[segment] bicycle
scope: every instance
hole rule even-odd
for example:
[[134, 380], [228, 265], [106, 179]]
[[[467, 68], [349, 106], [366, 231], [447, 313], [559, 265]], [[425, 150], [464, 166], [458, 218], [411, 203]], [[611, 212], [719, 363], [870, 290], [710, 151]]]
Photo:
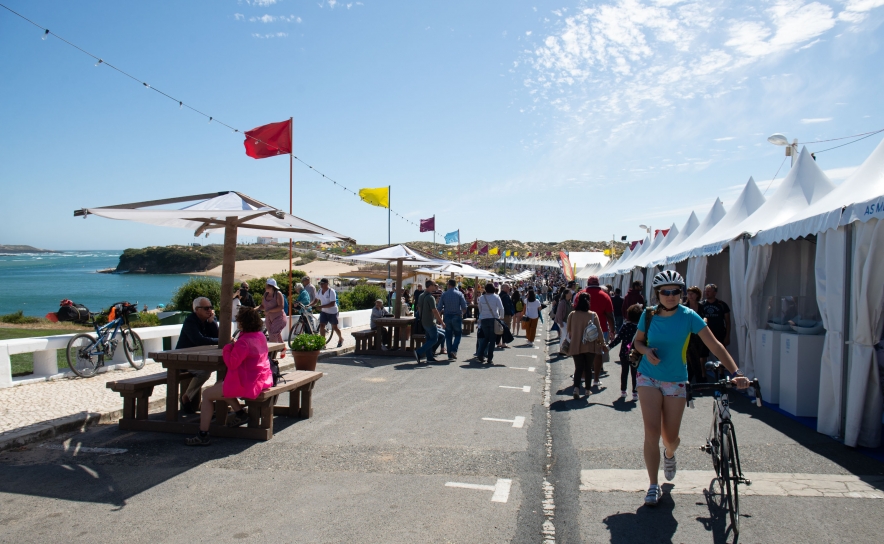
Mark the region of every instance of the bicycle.
[[[298, 303], [294, 309], [298, 312], [298, 318], [292, 324], [289, 334], [289, 342], [291, 348], [291, 343], [297, 335], [304, 334], [319, 334], [319, 325], [318, 321], [313, 315], [309, 308]], [[333, 329], [327, 326], [327, 336], [325, 340], [326, 345], [330, 341], [333, 336]]]
[[95, 335], [88, 333], [80, 333], [71, 338], [66, 349], [66, 354], [69, 367], [79, 377], [86, 378], [94, 376], [99, 368], [104, 367], [106, 359], [112, 359], [119, 343], [116, 337], [121, 336], [123, 343], [123, 350], [130, 365], [137, 370], [143, 369], [145, 362], [145, 352], [142, 340], [131, 328], [128, 317], [137, 313], [137, 302], [133, 305], [126, 302], [119, 302], [112, 305], [108, 323], [102, 326], [96, 325], [95, 318], [98, 314], [89, 312], [90, 324], [94, 327]]
[[[714, 398], [712, 422], [706, 444], [699, 449], [711, 455], [717, 481], [721, 489], [721, 496], [728, 509], [732, 527], [735, 535], [739, 534], [740, 518], [738, 485], [751, 485], [751, 481], [743, 476], [734, 426], [731, 420], [729, 405], [729, 390], [737, 387], [728, 377], [717, 382], [709, 383], [687, 384], [686, 389], [688, 406], [694, 409], [693, 396], [694, 391], [712, 390]], [[762, 399], [757, 378], [750, 383], [756, 394], [756, 405], [762, 407]], [[705, 364], [707, 369], [718, 370], [722, 363], [710, 361]]]

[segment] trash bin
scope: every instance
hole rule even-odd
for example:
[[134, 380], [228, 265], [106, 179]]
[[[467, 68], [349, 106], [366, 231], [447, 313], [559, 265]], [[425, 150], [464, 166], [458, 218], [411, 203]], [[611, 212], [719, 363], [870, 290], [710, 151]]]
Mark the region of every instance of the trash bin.
[[[184, 323], [185, 319], [189, 316], [191, 312], [179, 311], [172, 312], [163, 312], [158, 314], [161, 325], [180, 325]], [[168, 350], [173, 349], [171, 342], [171, 337], [163, 337], [163, 350]]]

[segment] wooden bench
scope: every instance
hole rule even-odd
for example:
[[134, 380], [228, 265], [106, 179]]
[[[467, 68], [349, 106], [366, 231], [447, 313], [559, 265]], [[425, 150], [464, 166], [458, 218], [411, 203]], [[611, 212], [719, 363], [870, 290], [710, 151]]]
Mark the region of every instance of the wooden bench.
[[[148, 416], [149, 399], [155, 386], [167, 384], [167, 376], [166, 372], [109, 382], [106, 383], [106, 387], [120, 394], [123, 399], [123, 419], [131, 419], [146, 420]], [[186, 388], [192, 375], [188, 372], [182, 372], [181, 377], [185, 379], [181, 383], [182, 390]]]
[[477, 319], [473, 318], [463, 318], [463, 334], [468, 335], [474, 332]]
[[[273, 416], [279, 415], [295, 418], [309, 418], [313, 416], [312, 399], [312, 391], [316, 382], [323, 376], [323, 372], [301, 371], [292, 371], [285, 374], [279, 384], [264, 391], [255, 399], [243, 399], [249, 415], [248, 430], [255, 430], [264, 435], [259, 438], [267, 440], [273, 437]], [[277, 406], [276, 402], [278, 395], [289, 392], [289, 406]]]
[[409, 350], [413, 351], [419, 348], [424, 344], [425, 340], [425, 334], [412, 334], [410, 338], [409, 346]]
[[376, 341], [376, 331], [368, 329], [369, 330], [354, 331], [350, 333], [354, 338], [356, 343], [355, 350], [356, 353], [363, 353], [371, 350], [378, 349], [375, 347]]

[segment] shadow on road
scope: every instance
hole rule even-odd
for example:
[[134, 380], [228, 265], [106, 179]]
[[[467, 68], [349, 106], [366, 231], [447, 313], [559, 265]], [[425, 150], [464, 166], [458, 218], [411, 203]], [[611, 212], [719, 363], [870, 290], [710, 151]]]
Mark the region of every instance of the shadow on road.
[[672, 539], [678, 527], [678, 523], [673, 514], [675, 505], [668, 491], [672, 484], [663, 484], [664, 494], [659, 504], [655, 507], [642, 506], [633, 513], [620, 513], [603, 518], [603, 522], [607, 527], [611, 536], [610, 543], [615, 544], [631, 544], [637, 542], [655, 542], [668, 543], [673, 541]]

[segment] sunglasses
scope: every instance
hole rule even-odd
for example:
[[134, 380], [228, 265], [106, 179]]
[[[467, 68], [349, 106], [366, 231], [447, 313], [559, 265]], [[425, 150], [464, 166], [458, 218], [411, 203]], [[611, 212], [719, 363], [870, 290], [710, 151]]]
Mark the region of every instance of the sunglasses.
[[676, 289], [661, 289], [660, 292], [663, 296], [677, 296], [682, 294], [682, 289], [678, 288]]
[[196, 308], [204, 310], [208, 310], [210, 311], [214, 309], [212, 306], [201, 306]]

